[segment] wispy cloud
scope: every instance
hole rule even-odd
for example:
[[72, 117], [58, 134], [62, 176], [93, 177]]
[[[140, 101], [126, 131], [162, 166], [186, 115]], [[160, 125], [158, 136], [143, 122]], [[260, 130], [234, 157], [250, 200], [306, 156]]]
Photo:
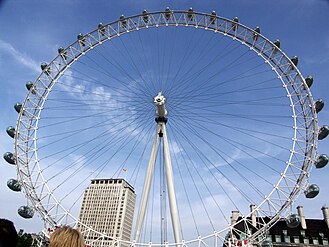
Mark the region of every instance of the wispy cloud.
[[24, 66], [37, 72], [40, 72], [40, 69], [38, 63], [34, 60], [32, 58], [16, 49], [13, 45], [2, 40], [0, 40], [0, 52], [2, 53], [6, 53], [13, 57], [14, 59]]
[[[246, 148], [236, 148], [231, 151], [233, 152], [224, 159], [214, 161], [214, 167], [218, 167], [223, 166], [230, 165], [237, 162], [245, 164], [250, 161], [254, 161], [255, 159], [264, 160], [265, 158], [269, 158], [270, 156], [275, 157], [282, 154], [285, 151], [280, 148], [279, 147], [267, 144], [261, 143], [256, 144], [256, 142], [254, 142], [254, 146], [250, 146], [256, 149], [254, 150], [259, 150], [258, 152], [250, 150]], [[289, 134], [286, 134], [286, 136], [290, 136], [290, 132]], [[267, 140], [271, 140], [271, 138], [267, 138]], [[274, 138], [273, 144], [276, 140]]]
[[171, 141], [170, 146], [171, 144], [171, 152], [175, 153], [173, 154], [178, 154], [182, 152], [183, 150], [181, 146], [176, 142], [175, 141]]

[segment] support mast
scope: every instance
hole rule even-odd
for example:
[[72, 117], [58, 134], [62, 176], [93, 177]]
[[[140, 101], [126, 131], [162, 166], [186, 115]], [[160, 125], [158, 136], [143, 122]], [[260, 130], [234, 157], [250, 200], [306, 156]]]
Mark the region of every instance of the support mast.
[[173, 173], [169, 149], [169, 146], [166, 129], [167, 117], [167, 111], [165, 107], [165, 103], [166, 99], [160, 91], [157, 96], [154, 97], [154, 102], [157, 108], [156, 113], [157, 117], [156, 119], [157, 125], [156, 132], [149, 162], [148, 166], [142, 195], [139, 208], [136, 225], [135, 234], [135, 240], [138, 244], [140, 237], [141, 231], [145, 216], [149, 195], [152, 178], [153, 176], [155, 163], [159, 145], [159, 141], [163, 140], [164, 153], [163, 151], [165, 166], [165, 172], [169, 202], [172, 225], [175, 240], [176, 244], [181, 242], [181, 230], [178, 210], [173, 177]]

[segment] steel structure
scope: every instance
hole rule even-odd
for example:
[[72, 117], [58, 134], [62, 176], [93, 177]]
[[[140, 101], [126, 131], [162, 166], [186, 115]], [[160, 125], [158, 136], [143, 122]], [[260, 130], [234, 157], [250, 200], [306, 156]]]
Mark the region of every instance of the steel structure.
[[[101, 24], [93, 31], [84, 35], [79, 35], [77, 40], [65, 48], [59, 49], [59, 54], [48, 64], [43, 65], [42, 72], [32, 85], [21, 107], [16, 127], [15, 142], [15, 153], [18, 177], [24, 192], [30, 201], [30, 205], [44, 220], [46, 229], [63, 224], [76, 224], [80, 220], [56, 198], [50, 185], [44, 175], [38, 152], [39, 141], [38, 137], [39, 125], [48, 98], [59, 80], [73, 64], [86, 54], [92, 51], [105, 42], [123, 36], [128, 33], [154, 28], [165, 27], [193, 27], [229, 37], [247, 47], [264, 60], [282, 82], [282, 86], [289, 100], [293, 122], [293, 134], [291, 138], [291, 145], [290, 154], [276, 184], [263, 200], [254, 207], [252, 212], [239, 218], [237, 222], [203, 236], [199, 236], [191, 240], [186, 240], [181, 236], [180, 221], [176, 201], [167, 133], [166, 128], [167, 111], [164, 104], [165, 99], [161, 92], [154, 98], [157, 112], [157, 124], [152, 151], [135, 229], [136, 233], [135, 238], [129, 244], [136, 246], [158, 246], [164, 244], [168, 246], [179, 245], [183, 246], [194, 245], [199, 246], [203, 245], [208, 246], [211, 241], [217, 247], [228, 241], [227, 232], [234, 231], [234, 224], [245, 222], [246, 227], [250, 226], [251, 219], [253, 214], [272, 217], [269, 222], [258, 222], [257, 230], [245, 238], [251, 242], [260, 242], [266, 230], [282, 218], [290, 214], [290, 207], [300, 193], [304, 191], [309, 184], [308, 178], [312, 167], [315, 163], [317, 156], [317, 138], [319, 130], [315, 105], [308, 85], [296, 65], [298, 61], [289, 58], [280, 48], [278, 43], [271, 41], [261, 34], [259, 29], [252, 29], [239, 23], [237, 19], [231, 20], [218, 16], [214, 13], [210, 14], [199, 13], [192, 10], [186, 11], [173, 11], [168, 9], [164, 11], [149, 13], [145, 11], [141, 14], [129, 17], [123, 17], [116, 21], [108, 24]], [[171, 243], [145, 243], [140, 241], [140, 236], [148, 201], [159, 142], [163, 139], [164, 154], [171, 218], [175, 241]], [[106, 237], [99, 231], [99, 239]], [[91, 227], [87, 226], [88, 231], [94, 231]], [[121, 243], [120, 238], [116, 241]]]

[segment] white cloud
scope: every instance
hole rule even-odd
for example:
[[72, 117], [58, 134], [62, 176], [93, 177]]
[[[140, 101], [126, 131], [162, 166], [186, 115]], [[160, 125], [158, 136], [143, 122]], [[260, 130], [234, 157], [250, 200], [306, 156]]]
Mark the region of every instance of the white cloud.
[[181, 146], [176, 142], [175, 141], [171, 141], [170, 146], [170, 151], [174, 154], [178, 154], [182, 152], [183, 150]]
[[11, 44], [6, 42], [2, 40], [0, 40], [0, 51], [4, 53], [8, 53], [10, 55], [17, 61], [28, 68], [33, 70], [37, 72], [40, 72], [40, 70], [39, 66], [37, 62], [27, 55], [19, 51], [13, 46]]
[[241, 150], [239, 149], [235, 149], [233, 153], [230, 157], [226, 158], [225, 162], [224, 160], [220, 160], [216, 159], [218, 161], [214, 162], [214, 166], [217, 167], [224, 166], [232, 163], [241, 159], [245, 158], [245, 155], [243, 155]]

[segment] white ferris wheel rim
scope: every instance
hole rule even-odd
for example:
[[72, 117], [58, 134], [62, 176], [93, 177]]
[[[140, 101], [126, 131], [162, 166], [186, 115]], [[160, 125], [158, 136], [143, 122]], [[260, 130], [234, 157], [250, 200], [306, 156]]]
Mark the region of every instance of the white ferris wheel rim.
[[[294, 119], [294, 129], [293, 144], [290, 152], [290, 156], [286, 163], [286, 167], [276, 185], [266, 198], [257, 206], [256, 211], [261, 211], [265, 202], [272, 204], [273, 208], [268, 210], [275, 214], [271, 221], [265, 223], [250, 239], [254, 240], [270, 226], [289, 213], [289, 208], [296, 198], [306, 187], [308, 183], [308, 178], [316, 156], [317, 138], [318, 130], [317, 117], [312, 96], [303, 76], [285, 53], [267, 38], [251, 29], [237, 22], [216, 15], [215, 23], [210, 21], [211, 15], [193, 12], [193, 20], [189, 19], [189, 11], [170, 11], [170, 18], [166, 18], [167, 11], [147, 13], [148, 19], [147, 23], [143, 20], [145, 13], [125, 18], [126, 24], [122, 26], [122, 20], [118, 20], [109, 24], [103, 25], [106, 34], [99, 28], [87, 34], [67, 47], [47, 65], [50, 71], [44, 70], [33, 84], [37, 94], [28, 93], [22, 105], [23, 111], [20, 112], [17, 123], [15, 141], [15, 154], [17, 158], [17, 170], [19, 179], [22, 183], [25, 193], [35, 209], [49, 226], [58, 224], [43, 206], [42, 201], [34, 190], [36, 184], [41, 184], [47, 190], [47, 194], [53, 198], [64, 213], [77, 221], [80, 221], [62, 206], [60, 202], [56, 199], [48, 186], [38, 162], [37, 138], [38, 124], [43, 106], [52, 88], [69, 67], [82, 56], [104, 42], [133, 31], [161, 26], [177, 26], [182, 27], [191, 26], [228, 36], [253, 50], [259, 56], [268, 64], [281, 80], [290, 100]], [[219, 234], [231, 230], [233, 226], [229, 226], [217, 232], [189, 241], [184, 241], [180, 244], [185, 244], [202, 241], [211, 237], [219, 238]], [[285, 196], [288, 192], [280, 186], [286, 178], [294, 184], [294, 188], [289, 188], [289, 197]], [[289, 170], [292, 166], [301, 172], [296, 177], [290, 175]], [[298, 149], [298, 142], [304, 142], [307, 138], [306, 151]], [[276, 49], [278, 60], [272, 60], [274, 48]], [[247, 221], [250, 213], [236, 223]], [[304, 139], [299, 133], [300, 129], [306, 132]], [[300, 123], [297, 117], [302, 114], [304, 118]], [[33, 181], [36, 172], [40, 181]], [[130, 244], [149, 245], [145, 243], [137, 243], [129, 242]], [[81, 45], [82, 38], [86, 44]], [[175, 245], [178, 243], [171, 243], [167, 245]], [[65, 53], [66, 59], [62, 59]], [[256, 35], [257, 39], [252, 38]]]

